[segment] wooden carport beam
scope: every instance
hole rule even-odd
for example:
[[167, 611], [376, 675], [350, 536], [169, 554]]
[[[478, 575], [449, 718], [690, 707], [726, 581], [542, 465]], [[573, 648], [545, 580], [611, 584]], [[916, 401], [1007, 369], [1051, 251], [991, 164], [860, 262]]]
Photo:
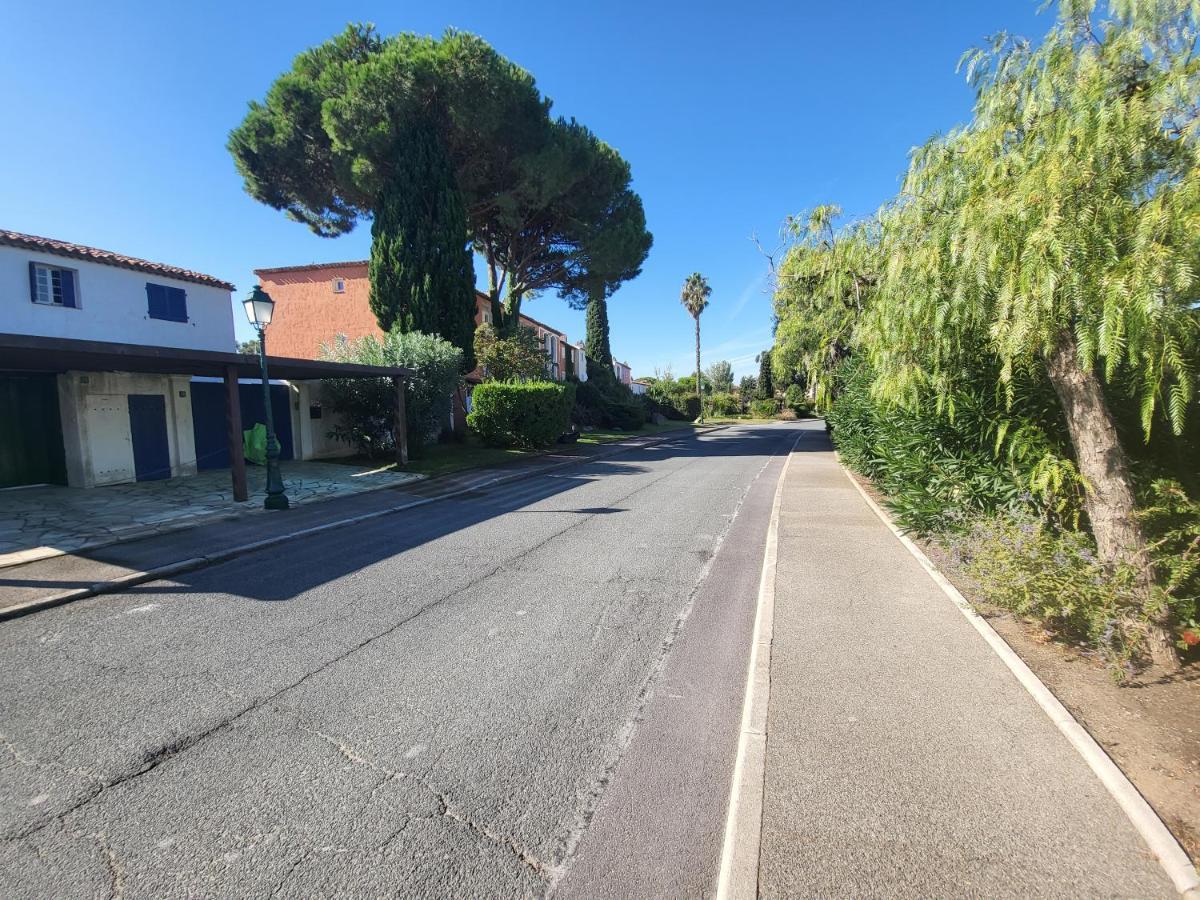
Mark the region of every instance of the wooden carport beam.
[[242, 423], [240, 405], [240, 394], [237, 367], [227, 365], [224, 372], [225, 404], [228, 449], [230, 458], [234, 501], [240, 502], [248, 499], [247, 475], [244, 451]]
[[402, 466], [408, 466], [408, 451], [406, 425], [406, 413], [405, 380], [400, 376], [393, 376], [392, 380], [396, 395], [394, 426], [394, 437], [396, 448], [396, 459], [398, 464]]

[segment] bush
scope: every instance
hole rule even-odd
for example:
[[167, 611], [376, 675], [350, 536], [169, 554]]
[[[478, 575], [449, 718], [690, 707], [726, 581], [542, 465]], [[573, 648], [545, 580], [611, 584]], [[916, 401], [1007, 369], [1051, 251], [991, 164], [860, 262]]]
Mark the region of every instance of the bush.
[[484, 442], [494, 446], [540, 447], [552, 444], [568, 429], [576, 392], [576, 385], [551, 382], [486, 382], [474, 388], [472, 412], [468, 415], [468, 424]]
[[800, 384], [792, 384], [786, 389], [784, 403], [787, 408], [791, 409], [797, 418], [805, 418], [812, 415], [812, 407], [805, 395], [805, 390]]
[[647, 414], [645, 406], [637, 399], [627, 387], [614, 381], [602, 386], [590, 379], [577, 385], [575, 412], [573, 418], [577, 425], [610, 428], [631, 431], [639, 430], [645, 422]]
[[776, 401], [772, 399], [764, 400], [758, 399], [751, 402], [750, 406], [751, 416], [758, 418], [773, 418], [777, 416], [778, 412], [778, 405]]
[[740, 403], [731, 393], [713, 393], [710, 399], [710, 407], [712, 415], [719, 416], [734, 416], [740, 414]]
[[546, 352], [534, 329], [527, 326], [519, 326], [508, 337], [500, 337], [492, 325], [485, 322], [477, 327], [474, 339], [474, 349], [478, 364], [484, 371], [486, 380], [504, 381], [519, 380], [540, 380], [546, 377], [547, 357]]
[[[352, 342], [342, 335], [321, 348], [321, 359], [339, 362], [381, 366], [405, 366], [415, 371], [407, 381], [405, 398], [407, 433], [410, 456], [419, 457], [426, 442], [437, 438], [447, 418], [451, 396], [460, 384], [461, 351], [440, 337], [417, 332], [403, 333], [393, 332], [380, 339], [371, 335]], [[342, 424], [334, 426], [329, 433], [334, 439], [349, 443], [369, 457], [394, 451], [395, 392], [391, 379], [324, 379], [323, 393], [333, 412], [342, 417]]]

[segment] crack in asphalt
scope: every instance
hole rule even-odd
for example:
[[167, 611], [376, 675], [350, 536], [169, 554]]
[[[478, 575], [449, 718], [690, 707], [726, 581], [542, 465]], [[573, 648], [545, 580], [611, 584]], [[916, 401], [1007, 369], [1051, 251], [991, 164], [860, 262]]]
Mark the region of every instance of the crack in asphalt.
[[631, 716], [614, 735], [612, 755], [601, 771], [582, 792], [574, 826], [567, 831], [554, 855], [545, 896], [552, 896], [569, 869], [580, 844], [588, 829], [603, 796], [615, 772], [628, 749], [641, 723], [659, 677], [665, 669], [672, 649], [692, 610], [696, 599], [741, 508], [754, 485], [779, 454], [778, 448], [767, 459], [743, 490], [708, 556], [704, 560], [699, 575], [675, 621], [665, 637], [637, 695]]
[[[558, 538], [596, 518], [597, 513], [575, 519], [571, 524], [498, 564], [461, 587], [426, 604], [382, 631], [366, 638], [307, 673], [297, 680], [280, 688], [276, 691], [244, 706], [233, 714], [218, 721], [202, 731], [180, 736], [143, 755], [141, 765], [114, 778], [95, 778], [97, 783], [78, 800], [52, 816], [25, 826], [6, 829], [0, 836], [6, 844], [32, 837], [56, 822], [60, 822], [93, 802], [105, 792], [132, 782], [156, 770], [159, 766], [232, 726], [242, 718], [270, 704], [373, 643], [394, 633], [417, 618], [495, 576], [509, 564], [536, 552]], [[705, 458], [697, 456], [614, 501], [621, 503]], [[10, 752], [16, 752], [9, 742]]]

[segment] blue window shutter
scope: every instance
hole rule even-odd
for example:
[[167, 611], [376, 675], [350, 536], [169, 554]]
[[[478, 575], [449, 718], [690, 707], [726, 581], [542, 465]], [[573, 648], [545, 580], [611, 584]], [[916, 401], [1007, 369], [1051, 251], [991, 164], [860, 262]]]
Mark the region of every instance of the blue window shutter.
[[148, 313], [151, 318], [162, 319], [167, 318], [165, 290], [161, 285], [147, 283], [146, 287], [148, 300]]
[[29, 267], [30, 292], [31, 302], [38, 303], [37, 277], [37, 263], [30, 261], [28, 265]]
[[69, 308], [76, 308], [75, 272], [70, 270], [60, 270], [62, 298], [62, 306]]
[[167, 288], [169, 317], [172, 321], [181, 322], [188, 322], [186, 304], [186, 292], [181, 288]]

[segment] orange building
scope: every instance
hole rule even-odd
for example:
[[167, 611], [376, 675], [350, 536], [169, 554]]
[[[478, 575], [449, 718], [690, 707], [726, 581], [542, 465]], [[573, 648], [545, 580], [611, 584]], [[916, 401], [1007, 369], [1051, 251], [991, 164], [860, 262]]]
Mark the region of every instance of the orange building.
[[[262, 285], [275, 302], [273, 320], [266, 330], [267, 344], [270, 355], [304, 359], [319, 359], [321, 347], [342, 334], [353, 341], [371, 334], [380, 338], [383, 334], [369, 306], [368, 260], [255, 269]], [[568, 353], [577, 377], [587, 377], [581, 350], [570, 344], [566, 334], [522, 314], [521, 324], [535, 330], [547, 354], [547, 375], [555, 380], [564, 381], [569, 372]], [[486, 295], [476, 291], [476, 325], [491, 321], [491, 303]], [[465, 406], [469, 409], [471, 387], [482, 380], [482, 372], [477, 369], [466, 377], [468, 386]], [[465, 412], [461, 403], [456, 403], [453, 416], [454, 427], [461, 427]]]

